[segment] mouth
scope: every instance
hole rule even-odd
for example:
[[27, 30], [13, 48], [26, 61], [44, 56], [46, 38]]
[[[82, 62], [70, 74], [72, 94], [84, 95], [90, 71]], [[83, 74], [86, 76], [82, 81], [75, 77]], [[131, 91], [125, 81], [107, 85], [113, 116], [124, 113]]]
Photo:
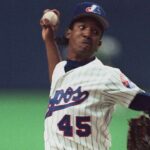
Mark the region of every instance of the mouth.
[[89, 39], [84, 39], [82, 43], [84, 44], [91, 45], [92, 43], [93, 42]]
[[92, 42], [93, 41], [86, 39], [82, 41], [82, 45], [85, 47], [91, 47], [92, 46]]

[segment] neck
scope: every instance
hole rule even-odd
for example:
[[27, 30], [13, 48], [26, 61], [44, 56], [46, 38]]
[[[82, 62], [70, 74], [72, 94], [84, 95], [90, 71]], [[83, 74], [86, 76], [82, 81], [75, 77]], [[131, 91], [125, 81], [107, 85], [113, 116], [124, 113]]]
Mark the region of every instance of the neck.
[[82, 56], [78, 57], [69, 57], [68, 55], [67, 59], [70, 60], [81, 62], [84, 61], [88, 61], [94, 58], [94, 56], [89, 57], [85, 58], [87, 57], [80, 57]]
[[94, 58], [94, 54], [89, 56], [88, 56], [84, 54], [80, 54], [68, 53], [67, 58], [68, 60], [79, 61], [79, 62], [84, 61], [88, 61]]

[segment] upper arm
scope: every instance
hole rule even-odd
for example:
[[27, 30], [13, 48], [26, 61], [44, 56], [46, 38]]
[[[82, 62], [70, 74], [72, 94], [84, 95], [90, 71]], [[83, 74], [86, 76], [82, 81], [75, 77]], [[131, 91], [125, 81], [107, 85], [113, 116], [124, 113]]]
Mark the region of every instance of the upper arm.
[[120, 104], [126, 107], [128, 107], [131, 102], [135, 96], [138, 92], [142, 91], [141, 89], [130, 80], [118, 69], [114, 69], [109, 71], [111, 72], [108, 80], [108, 83], [107, 88], [108, 86], [107, 94], [111, 96], [115, 104], [116, 103]]

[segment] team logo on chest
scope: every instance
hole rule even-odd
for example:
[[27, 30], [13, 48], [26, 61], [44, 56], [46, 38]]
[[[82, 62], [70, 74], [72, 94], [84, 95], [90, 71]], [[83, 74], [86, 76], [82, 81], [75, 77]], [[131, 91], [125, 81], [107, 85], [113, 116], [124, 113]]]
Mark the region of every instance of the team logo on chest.
[[65, 90], [61, 89], [62, 90], [57, 90], [55, 93], [54, 97], [52, 98], [50, 98], [49, 103], [49, 109], [46, 115], [46, 117], [51, 116], [54, 111], [56, 111], [68, 108], [69, 107], [81, 104], [84, 101], [88, 98], [89, 94], [89, 92], [87, 91], [81, 91], [81, 86], [79, 87], [78, 88], [74, 90], [73, 88], [69, 87]]

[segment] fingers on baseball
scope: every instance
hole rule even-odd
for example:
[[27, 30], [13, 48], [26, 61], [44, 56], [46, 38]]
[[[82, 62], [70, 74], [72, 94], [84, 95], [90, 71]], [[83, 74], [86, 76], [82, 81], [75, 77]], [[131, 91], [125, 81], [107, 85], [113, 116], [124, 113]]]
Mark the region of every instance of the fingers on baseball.
[[54, 32], [57, 28], [57, 26], [52, 25], [49, 21], [48, 19], [41, 19], [40, 22], [41, 27], [45, 29], [49, 28], [50, 29], [51, 28]]
[[40, 25], [43, 27], [47, 27], [51, 26], [51, 25], [48, 19], [41, 19], [40, 21]]
[[50, 11], [52, 11], [59, 17], [60, 17], [60, 13], [57, 9], [53, 9]]
[[49, 11], [52, 11], [50, 9], [46, 9], [43, 11], [43, 15], [44, 14]]
[[48, 11], [52, 11], [59, 17], [60, 16], [60, 12], [56, 9], [45, 9], [43, 12], [43, 14], [47, 13]]
[[[41, 18], [40, 21], [40, 25], [44, 28], [49, 28], [50, 27], [54, 30], [56, 30], [58, 25], [58, 23], [56, 26], [52, 25], [48, 19], [45, 19]], [[56, 9], [46, 9], [43, 11], [43, 15], [48, 12], [51, 11], [52, 11], [59, 17], [60, 16], [60, 12]]]

